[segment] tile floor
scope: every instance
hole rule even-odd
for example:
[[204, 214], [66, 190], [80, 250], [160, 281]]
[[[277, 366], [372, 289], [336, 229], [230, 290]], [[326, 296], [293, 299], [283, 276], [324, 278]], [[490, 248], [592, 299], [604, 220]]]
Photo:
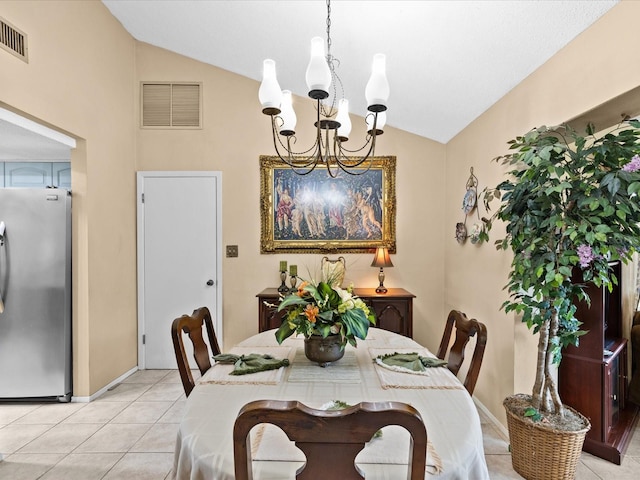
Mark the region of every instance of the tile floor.
[[[137, 480], [162, 480], [170, 478], [173, 459], [174, 440], [185, 400], [178, 373], [174, 370], [148, 370], [137, 372], [93, 402], [89, 403], [47, 404], [36, 403], [0, 404], [0, 451], [5, 459], [0, 464], [0, 480], [112, 480], [116, 479]], [[640, 436], [638, 427], [620, 467], [587, 454], [582, 455], [576, 478], [580, 480], [617, 479], [637, 479], [640, 468]], [[481, 414], [485, 452], [491, 480], [521, 479], [511, 467], [507, 441], [493, 424]]]

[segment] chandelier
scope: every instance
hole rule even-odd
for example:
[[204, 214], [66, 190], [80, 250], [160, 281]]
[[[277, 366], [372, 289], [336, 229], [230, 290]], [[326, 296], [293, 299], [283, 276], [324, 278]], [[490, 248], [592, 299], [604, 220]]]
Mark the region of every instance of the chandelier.
[[[311, 173], [318, 165], [324, 165], [333, 178], [341, 171], [354, 175], [362, 174], [370, 169], [375, 150], [376, 138], [383, 133], [383, 128], [386, 122], [387, 101], [389, 94], [389, 87], [385, 71], [385, 54], [374, 54], [371, 76], [365, 88], [365, 95], [368, 107], [366, 117], [367, 131], [364, 146], [351, 150], [343, 145], [348, 141], [351, 130], [347, 99], [341, 97], [336, 106], [338, 87], [343, 95], [342, 82], [336, 72], [336, 65], [341, 62], [331, 54], [330, 19], [331, 9], [329, 0], [327, 0], [326, 40], [327, 52], [325, 57], [323, 40], [319, 36], [311, 39], [311, 56], [306, 72], [306, 82], [309, 89], [308, 96], [316, 102], [315, 140], [312, 146], [306, 150], [294, 151], [292, 145], [296, 143], [295, 129], [297, 120], [293, 107], [291, 91], [281, 90], [276, 77], [275, 60], [265, 59], [263, 65], [263, 78], [259, 91], [259, 99], [262, 105], [262, 112], [271, 117], [272, 133], [276, 155], [297, 174], [304, 175]], [[353, 155], [362, 153], [359, 157]]]

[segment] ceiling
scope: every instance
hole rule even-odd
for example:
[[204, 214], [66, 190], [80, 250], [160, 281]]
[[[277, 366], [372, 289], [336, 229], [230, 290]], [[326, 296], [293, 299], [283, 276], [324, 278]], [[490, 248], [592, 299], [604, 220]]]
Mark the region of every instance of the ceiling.
[[[374, 53], [386, 53], [387, 75], [391, 89], [387, 114], [387, 124], [439, 142], [446, 143], [547, 60], [616, 4], [617, 0], [598, 0], [396, 1], [334, 0], [331, 4], [331, 53], [341, 61], [338, 71], [352, 112], [362, 115], [366, 112], [364, 93]], [[263, 58], [273, 58], [276, 62], [280, 86], [306, 98], [305, 72], [308, 61], [310, 40], [314, 35], [326, 38], [327, 3], [322, 0], [305, 1], [231, 0], [208, 1], [102, 0], [109, 10], [136, 39], [259, 81], [261, 76]], [[260, 108], [256, 87], [256, 109]]]
[[5, 116], [6, 110], [0, 108], [0, 162], [15, 161], [70, 161], [72, 139], [63, 135], [58, 135], [53, 131], [45, 127], [35, 126], [33, 122], [27, 121], [23, 118], [13, 114]]
[[[353, 113], [364, 115], [366, 108], [364, 93], [373, 54], [384, 53], [387, 57], [387, 74], [391, 88], [387, 124], [439, 142], [446, 143], [559, 50], [615, 5], [618, 0], [532, 0], [370, 1], [334, 0], [331, 4], [332, 54], [341, 61], [338, 71]], [[108, 9], [136, 39], [239, 74], [260, 81], [263, 58], [275, 59], [280, 86], [304, 97], [308, 94], [304, 79], [311, 36], [326, 37], [326, 2], [322, 0], [215, 0], [102, 0]], [[0, 160], [65, 160], [70, 158], [70, 146], [0, 118]], [[260, 109], [256, 87], [256, 109]]]

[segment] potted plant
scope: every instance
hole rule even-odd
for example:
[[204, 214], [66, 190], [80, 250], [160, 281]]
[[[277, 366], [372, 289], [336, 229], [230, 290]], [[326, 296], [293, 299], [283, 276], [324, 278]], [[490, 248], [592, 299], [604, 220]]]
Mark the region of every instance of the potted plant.
[[[500, 200], [500, 206], [490, 219], [484, 219], [485, 227], [480, 240], [489, 240], [488, 233], [496, 219], [506, 223], [506, 236], [496, 242], [497, 249], [512, 250], [513, 258], [506, 288], [510, 298], [501, 306], [506, 312], [515, 312], [539, 338], [535, 384], [531, 395], [515, 395], [505, 399], [514, 469], [526, 478], [573, 478], [585, 435], [589, 428], [588, 420], [563, 404], [559, 396], [554, 370], [560, 362], [562, 347], [579, 344], [581, 322], [574, 316], [576, 300], [589, 300], [574, 271], [580, 268], [583, 281], [611, 289], [618, 281], [610, 268], [610, 262], [618, 260], [626, 263], [640, 244], [640, 155], [640, 122], [632, 119], [604, 135], [596, 136], [592, 125], [588, 125], [585, 137], [566, 125], [536, 128], [509, 142], [512, 153], [495, 158], [509, 167], [508, 178], [493, 189], [485, 190], [483, 197], [488, 212], [491, 201]], [[553, 440], [545, 439], [535, 444], [538, 429], [575, 436], [575, 442], [566, 453]], [[536, 433], [529, 428], [519, 442], [511, 426], [524, 421], [536, 427]], [[568, 468], [568, 472], [558, 473], [559, 466]]]
[[375, 315], [369, 309], [363, 300], [352, 294], [352, 288], [343, 289], [328, 281], [322, 281], [317, 284], [305, 281], [298, 288], [297, 292], [288, 295], [279, 304], [278, 311], [287, 310], [286, 315], [275, 334], [279, 344], [294, 333], [305, 335], [305, 353], [309, 359], [325, 366], [330, 362], [339, 360], [344, 355], [344, 347], [348, 343], [355, 347], [357, 338], [365, 340], [370, 325], [375, 325]]

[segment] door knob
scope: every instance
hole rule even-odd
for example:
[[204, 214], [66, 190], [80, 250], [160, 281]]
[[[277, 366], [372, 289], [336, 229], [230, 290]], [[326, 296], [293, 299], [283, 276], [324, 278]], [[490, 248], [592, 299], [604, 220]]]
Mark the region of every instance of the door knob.
[[211, 279], [209, 279], [206, 283], [206, 285], [211, 286], [215, 285], [214, 284], [214, 281]]

